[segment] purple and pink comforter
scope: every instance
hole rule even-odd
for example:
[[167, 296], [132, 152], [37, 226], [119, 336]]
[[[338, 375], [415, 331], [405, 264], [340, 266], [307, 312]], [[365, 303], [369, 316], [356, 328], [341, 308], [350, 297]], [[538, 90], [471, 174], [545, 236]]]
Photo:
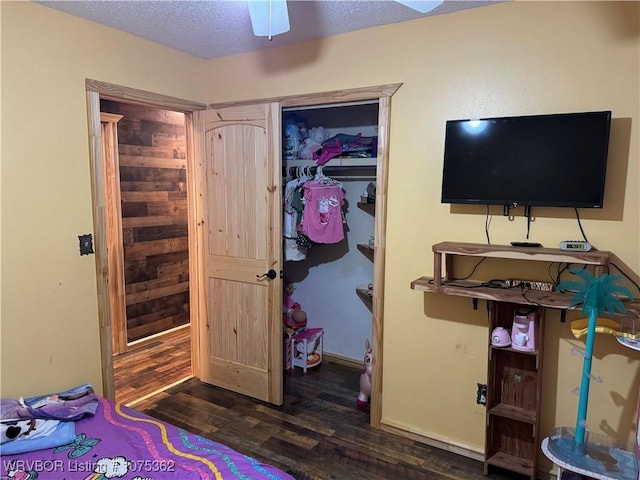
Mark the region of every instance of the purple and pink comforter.
[[226, 446], [186, 431], [101, 397], [97, 397], [98, 404], [94, 415], [75, 421], [75, 437], [72, 442], [52, 448], [11, 455], [2, 454], [0, 460], [0, 478], [19, 480], [43, 479], [50, 480], [99, 480], [115, 478], [129, 480], [190, 480], [211, 479], [274, 480], [281, 479], [294, 480], [291, 476], [279, 469], [242, 454]]

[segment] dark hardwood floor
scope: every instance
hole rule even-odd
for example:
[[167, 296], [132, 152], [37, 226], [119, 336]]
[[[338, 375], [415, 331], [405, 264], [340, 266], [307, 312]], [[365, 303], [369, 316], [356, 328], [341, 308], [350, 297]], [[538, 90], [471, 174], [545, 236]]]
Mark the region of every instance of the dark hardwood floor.
[[167, 388], [192, 376], [190, 338], [190, 328], [181, 328], [164, 335], [156, 337], [148, 342], [130, 347], [128, 352], [114, 356], [114, 383], [116, 400], [125, 404], [135, 407], [139, 401], [163, 389]]
[[359, 370], [324, 359], [321, 365], [312, 369], [305, 375], [298, 369], [285, 373], [285, 400], [283, 406], [278, 407], [199, 382], [195, 378], [140, 402], [135, 408], [155, 417], [229, 446], [243, 453], [280, 468], [299, 480], [337, 479], [344, 480], [384, 480], [388, 479], [409, 480], [503, 480], [524, 478], [513, 473], [491, 470], [489, 476], [483, 476], [483, 463], [395, 435], [369, 427], [369, 412], [355, 408], [355, 401], [358, 391]]

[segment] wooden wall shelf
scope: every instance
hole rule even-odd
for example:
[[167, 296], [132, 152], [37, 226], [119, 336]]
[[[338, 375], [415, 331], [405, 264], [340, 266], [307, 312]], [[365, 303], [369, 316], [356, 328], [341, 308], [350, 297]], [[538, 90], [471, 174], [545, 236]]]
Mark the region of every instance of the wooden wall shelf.
[[483, 282], [466, 280], [462, 281], [455, 281], [451, 283], [444, 283], [439, 287], [435, 286], [433, 277], [422, 277], [411, 282], [411, 289], [443, 294], [488, 300], [501, 301], [531, 305], [538, 305], [553, 308], [569, 309], [572, 294], [564, 294], [557, 292], [546, 292], [530, 290], [523, 290], [518, 287], [500, 289], [481, 286]]
[[[467, 297], [564, 309], [569, 308], [572, 294], [554, 291], [550, 292], [531, 290], [523, 291], [520, 287], [504, 288], [494, 288], [483, 286], [483, 281], [467, 280], [455, 280], [453, 276], [453, 261], [458, 256], [468, 256], [520, 260], [541, 261], [588, 265], [594, 265], [597, 275], [608, 272], [612, 256], [608, 251], [570, 252], [552, 248], [530, 247], [515, 247], [504, 245], [491, 245], [455, 242], [443, 242], [433, 246], [434, 260], [434, 277], [421, 277], [411, 282], [411, 289]], [[443, 259], [445, 264], [444, 273], [442, 268]]]
[[589, 264], [603, 266], [609, 265], [611, 258], [611, 252], [605, 251], [592, 250], [587, 252], [565, 251], [560, 249], [539, 247], [515, 247], [508, 245], [492, 245], [471, 243], [455, 242], [442, 242], [433, 246], [433, 253], [472, 256], [476, 256], [502, 258], [508, 258], [518, 260], [529, 260], [572, 263]]

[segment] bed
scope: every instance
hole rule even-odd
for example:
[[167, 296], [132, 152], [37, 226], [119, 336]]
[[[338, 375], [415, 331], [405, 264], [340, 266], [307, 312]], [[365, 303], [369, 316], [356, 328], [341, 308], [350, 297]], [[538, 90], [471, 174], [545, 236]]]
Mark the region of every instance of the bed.
[[0, 479], [30, 480], [34, 479], [59, 480], [99, 480], [115, 478], [129, 480], [162, 480], [173, 479], [188, 480], [195, 479], [293, 480], [292, 476], [277, 468], [240, 453], [224, 445], [194, 434], [99, 396], [91, 395], [90, 404], [83, 403], [84, 412], [72, 411], [77, 418], [71, 418], [70, 409], [56, 412], [57, 418], [68, 417], [58, 422], [55, 435], [45, 435], [47, 441], [55, 446], [18, 453], [6, 453], [29, 449], [34, 447], [20, 447], [17, 441], [9, 441], [6, 437], [8, 425], [15, 424], [15, 415], [11, 415], [6, 399], [3, 399], [3, 442], [0, 448]]

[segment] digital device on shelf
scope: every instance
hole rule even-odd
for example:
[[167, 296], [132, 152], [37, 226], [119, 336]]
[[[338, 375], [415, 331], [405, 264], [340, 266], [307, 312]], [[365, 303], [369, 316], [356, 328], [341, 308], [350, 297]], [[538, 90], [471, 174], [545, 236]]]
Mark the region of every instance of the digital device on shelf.
[[559, 248], [565, 251], [590, 251], [592, 247], [590, 243], [586, 241], [565, 240], [560, 243]]
[[532, 247], [534, 248], [543, 246], [540, 243], [536, 242], [513, 241], [512, 241], [511, 245], [515, 247]]
[[441, 203], [457, 204], [500, 205], [506, 208], [521, 206], [528, 208], [535, 206], [585, 208], [602, 208], [603, 204], [611, 118], [611, 111], [584, 112], [458, 120], [450, 120], [446, 122]]

